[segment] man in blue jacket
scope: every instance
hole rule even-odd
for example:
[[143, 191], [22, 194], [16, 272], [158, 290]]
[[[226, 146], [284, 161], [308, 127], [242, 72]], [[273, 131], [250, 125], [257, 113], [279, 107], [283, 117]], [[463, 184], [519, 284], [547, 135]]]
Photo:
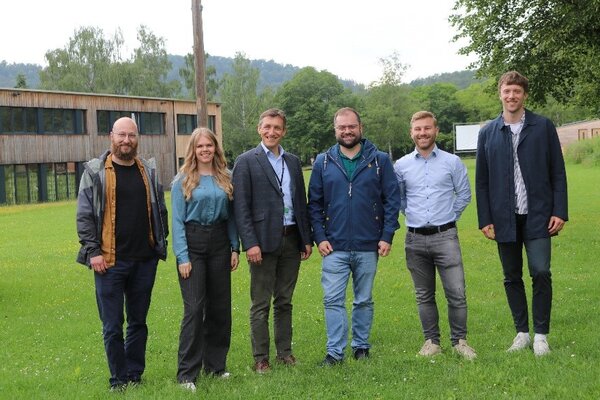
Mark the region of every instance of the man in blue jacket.
[[500, 98], [503, 108], [502, 114], [479, 131], [476, 166], [476, 191], [479, 226], [486, 238], [496, 241], [504, 275], [504, 286], [517, 333], [508, 351], [518, 351], [530, 347], [527, 300], [522, 275], [523, 263], [522, 248], [525, 247], [533, 289], [532, 309], [534, 330], [533, 351], [536, 356], [547, 355], [550, 351], [546, 336], [549, 332], [552, 296], [552, 285], [550, 268], [551, 252], [551, 236], [557, 235], [568, 219], [567, 206], [567, 186], [564, 162], [556, 129], [550, 120], [526, 110], [524, 106], [528, 91], [528, 79], [516, 71], [509, 71], [501, 77], [498, 84]]
[[355, 360], [369, 357], [369, 338], [373, 317], [372, 290], [379, 256], [389, 255], [394, 234], [399, 227], [400, 192], [391, 161], [387, 154], [378, 150], [372, 143], [362, 137], [362, 127], [358, 113], [350, 108], [342, 108], [336, 112], [333, 120], [337, 143], [324, 153], [318, 155], [314, 163], [309, 185], [309, 211], [314, 240], [322, 257], [322, 282], [327, 333], [327, 354], [321, 365], [328, 366], [342, 363], [348, 336], [348, 324], [345, 303], [346, 288], [352, 273], [354, 297], [352, 315], [352, 347]]

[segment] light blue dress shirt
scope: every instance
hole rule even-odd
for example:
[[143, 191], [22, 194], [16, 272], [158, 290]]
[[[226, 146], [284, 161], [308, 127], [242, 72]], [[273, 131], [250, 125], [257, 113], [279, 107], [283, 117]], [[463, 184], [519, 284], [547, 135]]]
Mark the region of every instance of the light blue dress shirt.
[[223, 190], [216, 182], [212, 176], [201, 176], [199, 185], [193, 190], [191, 198], [186, 202], [182, 189], [182, 176], [178, 175], [173, 182], [171, 193], [172, 207], [172, 230], [173, 248], [178, 265], [189, 262], [189, 257], [184, 223], [193, 222], [203, 225], [210, 225], [227, 221], [228, 235], [232, 250], [239, 251], [239, 241], [233, 213], [232, 203]]
[[261, 144], [274, 171], [283, 194], [284, 206], [283, 221], [283, 225], [292, 225], [296, 224], [294, 216], [291, 189], [291, 180], [288, 167], [283, 157], [285, 152], [281, 146], [279, 146], [279, 155], [278, 157], [261, 142]]
[[433, 150], [426, 159], [415, 150], [396, 161], [394, 168], [401, 190], [401, 211], [406, 217], [406, 226], [416, 228], [441, 225], [458, 220], [471, 199], [471, 191], [466, 168], [459, 157], [441, 150], [435, 145]]

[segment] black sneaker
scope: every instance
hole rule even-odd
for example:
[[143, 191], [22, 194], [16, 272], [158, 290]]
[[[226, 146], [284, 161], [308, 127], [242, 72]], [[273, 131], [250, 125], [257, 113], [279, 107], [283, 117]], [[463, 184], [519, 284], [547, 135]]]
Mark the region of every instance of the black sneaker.
[[121, 393], [125, 392], [126, 388], [127, 388], [127, 384], [113, 384], [112, 386], [111, 384], [109, 391], [112, 392], [117, 393]]
[[328, 367], [337, 365], [342, 363], [342, 361], [340, 358], [339, 360], [335, 358], [329, 354], [327, 354], [323, 361], [322, 361], [320, 365], [323, 367]]
[[369, 349], [367, 348], [358, 348], [354, 350], [354, 358], [357, 360], [365, 359], [369, 358]]

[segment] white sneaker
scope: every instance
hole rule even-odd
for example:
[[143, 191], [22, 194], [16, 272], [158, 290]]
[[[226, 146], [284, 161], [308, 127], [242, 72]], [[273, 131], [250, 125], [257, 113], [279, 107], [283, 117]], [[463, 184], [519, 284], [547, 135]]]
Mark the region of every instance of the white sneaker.
[[183, 389], [190, 391], [193, 393], [196, 392], [196, 387], [195, 383], [191, 382], [182, 382], [184, 383], [180, 383], [180, 387]]
[[453, 347], [456, 352], [463, 357], [468, 360], [472, 360], [476, 358], [477, 356], [475, 350], [467, 344], [467, 341], [463, 339], [459, 339], [458, 343], [455, 345]]
[[549, 345], [545, 337], [541, 338], [536, 337], [534, 340], [533, 347], [534, 355], [537, 356], [542, 356], [546, 355], [550, 353], [550, 350]]
[[418, 355], [427, 357], [434, 356], [441, 353], [441, 349], [440, 345], [433, 343], [431, 339], [427, 339], [418, 353]]
[[519, 351], [529, 347], [531, 343], [531, 340], [528, 332], [519, 332], [514, 339], [511, 347], [506, 351], [510, 352]]

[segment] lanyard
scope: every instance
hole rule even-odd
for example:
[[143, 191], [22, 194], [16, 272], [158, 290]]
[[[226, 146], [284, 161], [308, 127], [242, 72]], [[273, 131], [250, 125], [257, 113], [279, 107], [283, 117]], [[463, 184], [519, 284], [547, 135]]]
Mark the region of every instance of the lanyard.
[[284, 195], [282, 186], [285, 168], [285, 163], [283, 157], [281, 157], [282, 166], [281, 169], [281, 176], [278, 176], [275, 170], [275, 166], [273, 166], [273, 170], [274, 170], [277, 181], [279, 185], [280, 191], [283, 198]]

